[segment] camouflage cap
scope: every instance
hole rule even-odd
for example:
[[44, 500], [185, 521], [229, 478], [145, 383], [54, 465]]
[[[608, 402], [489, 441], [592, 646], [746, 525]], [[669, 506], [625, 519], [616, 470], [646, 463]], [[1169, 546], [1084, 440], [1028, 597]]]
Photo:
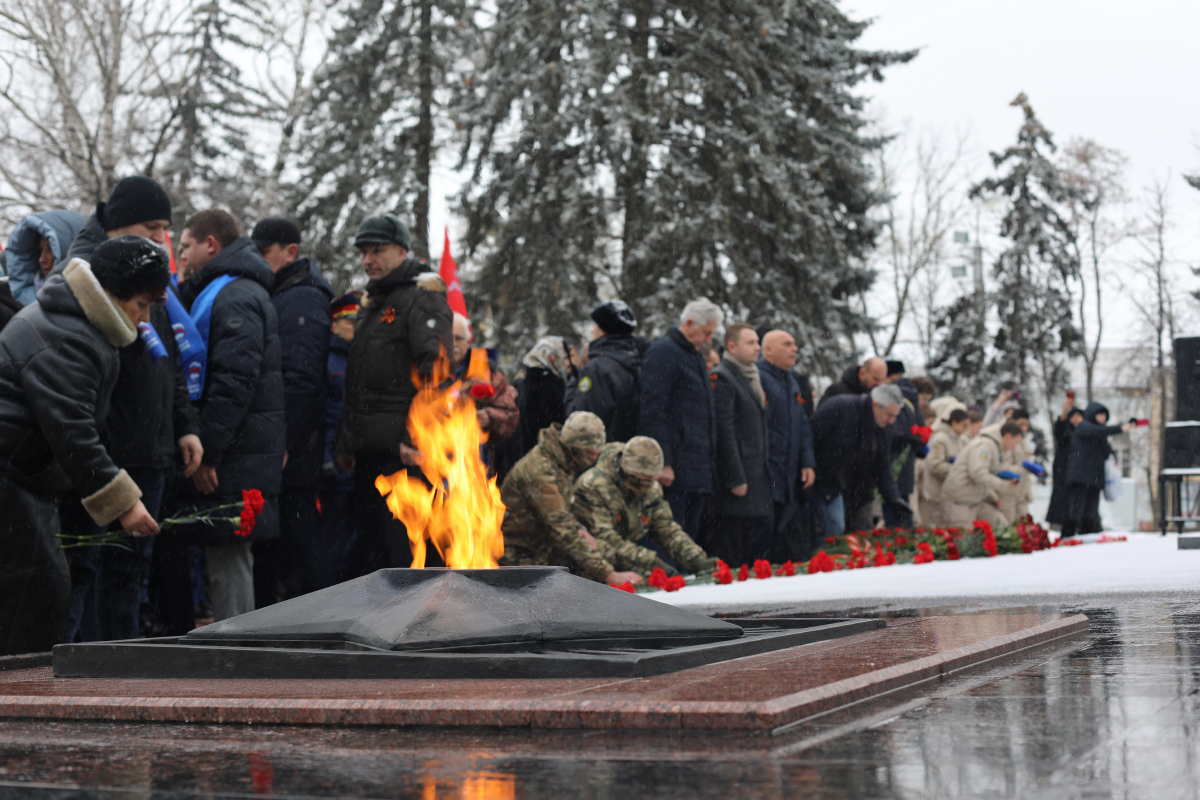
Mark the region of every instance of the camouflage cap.
[[635, 436], [626, 443], [622, 452], [620, 464], [623, 471], [638, 475], [657, 476], [664, 469], [664, 458], [662, 448], [655, 439], [644, 436]]
[[591, 412], [581, 411], [576, 411], [569, 416], [563, 425], [560, 435], [561, 444], [578, 448], [599, 450], [604, 446], [606, 439], [605, 426], [599, 417]]

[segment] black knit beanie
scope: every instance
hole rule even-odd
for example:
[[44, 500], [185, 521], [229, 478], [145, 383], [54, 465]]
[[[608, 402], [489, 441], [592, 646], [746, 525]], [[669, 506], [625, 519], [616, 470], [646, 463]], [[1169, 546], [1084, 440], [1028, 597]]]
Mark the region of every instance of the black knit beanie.
[[132, 235], [124, 235], [106, 241], [99, 245], [93, 253], [90, 264], [93, 274], [101, 286], [120, 299], [126, 300], [142, 292], [148, 291], [161, 293], [170, 281], [169, 258], [164, 250], [145, 238]]
[[170, 220], [172, 213], [171, 202], [166, 192], [158, 182], [146, 176], [132, 176], [121, 179], [110, 195], [107, 203], [97, 204], [97, 214], [103, 228], [106, 232], [132, 225], [157, 220]]

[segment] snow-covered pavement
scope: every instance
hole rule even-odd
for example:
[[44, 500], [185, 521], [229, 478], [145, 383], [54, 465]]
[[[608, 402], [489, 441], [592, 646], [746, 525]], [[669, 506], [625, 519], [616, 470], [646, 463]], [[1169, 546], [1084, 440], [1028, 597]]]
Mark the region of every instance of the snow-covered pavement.
[[1126, 533], [1128, 541], [1059, 548], [1036, 553], [886, 567], [746, 581], [729, 585], [696, 585], [673, 593], [655, 592], [644, 596], [666, 603], [706, 613], [793, 609], [801, 611], [844, 610], [867, 607], [898, 608], [961, 605], [1001, 601], [1013, 605], [1084, 602], [1090, 599], [1125, 597], [1178, 599], [1200, 599], [1200, 550], [1178, 550], [1176, 536]]

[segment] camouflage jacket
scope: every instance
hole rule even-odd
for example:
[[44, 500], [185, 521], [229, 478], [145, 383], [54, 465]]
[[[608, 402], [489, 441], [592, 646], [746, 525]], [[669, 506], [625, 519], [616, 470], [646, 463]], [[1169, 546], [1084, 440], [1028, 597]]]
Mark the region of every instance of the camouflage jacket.
[[663, 497], [662, 486], [656, 482], [639, 498], [625, 487], [618, 465], [618, 457], [625, 445], [615, 441], [604, 446], [596, 465], [581, 476], [576, 484], [572, 509], [576, 517], [602, 545], [601, 550], [619, 571], [632, 570], [647, 574], [657, 565], [658, 557], [654, 551], [636, 544], [648, 533], [687, 571], [691, 571], [696, 561], [706, 558], [706, 554], [673, 519], [670, 507]]
[[501, 488], [501, 496], [506, 508], [502, 529], [505, 545], [504, 566], [545, 565], [566, 566], [574, 573], [602, 583], [613, 569], [597, 550], [592, 550], [578, 532], [580, 524], [572, 514], [571, 503], [574, 492], [574, 473], [559, 437], [562, 423], [555, 423], [539, 433], [539, 443], [517, 463], [506, 477]]

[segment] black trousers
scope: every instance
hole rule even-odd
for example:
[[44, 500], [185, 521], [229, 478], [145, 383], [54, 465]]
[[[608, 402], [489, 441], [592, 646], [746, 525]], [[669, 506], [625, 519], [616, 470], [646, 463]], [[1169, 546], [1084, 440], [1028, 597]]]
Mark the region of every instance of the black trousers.
[[69, 626], [71, 583], [67, 562], [58, 537], [61, 529], [57, 510], [52, 499], [35, 494], [0, 475], [0, 619], [0, 656], [49, 651], [54, 645], [65, 642]]
[[[390, 475], [407, 468], [399, 456], [369, 454], [357, 456], [351, 505], [356, 527], [355, 539], [347, 546], [343, 576], [347, 580], [385, 568], [406, 568], [412, 565], [412, 553], [406, 526], [393, 516], [384, 498], [375, 487], [375, 480], [380, 474]], [[446, 566], [434, 547], [429, 544], [426, 551], [426, 567]], [[419, 470], [412, 474], [420, 475]]]
[[736, 571], [743, 563], [751, 567], [757, 559], [769, 559], [774, 520], [770, 517], [736, 517], [711, 514], [705, 514], [702, 529], [706, 543], [705, 548], [709, 555], [720, 559]]
[[1079, 534], [1093, 533], [1102, 531], [1103, 527], [1099, 514], [1099, 501], [1101, 489], [1072, 483], [1068, 488], [1067, 519], [1062, 526], [1061, 534], [1064, 539]]
[[256, 609], [277, 602], [281, 578], [287, 586], [286, 597], [304, 594], [334, 585], [339, 581], [343, 543], [329, 534], [322, 522], [317, 500], [318, 490], [314, 488], [284, 488], [279, 497], [280, 523], [280, 537], [253, 543]]

